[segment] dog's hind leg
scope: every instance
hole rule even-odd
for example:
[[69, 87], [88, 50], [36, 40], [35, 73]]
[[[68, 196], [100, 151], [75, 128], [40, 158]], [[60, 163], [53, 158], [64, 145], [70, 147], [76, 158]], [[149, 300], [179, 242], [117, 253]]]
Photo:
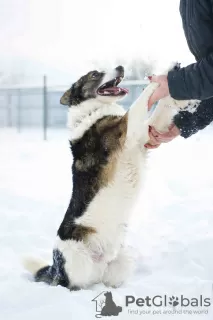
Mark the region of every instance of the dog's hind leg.
[[23, 262], [25, 267], [28, 271], [32, 273], [36, 282], [44, 282], [48, 284], [53, 286], [60, 285], [66, 287], [70, 287], [70, 283], [67, 275], [64, 268], [65, 260], [62, 254], [59, 250], [55, 249], [54, 251], [53, 249], [53, 265], [51, 266], [48, 265], [42, 261], [33, 258], [25, 259]]
[[54, 285], [53, 274], [53, 270], [52, 266], [47, 265], [47, 263], [43, 263], [42, 261], [35, 258], [31, 258], [29, 257], [23, 261], [23, 264], [26, 270], [30, 272], [33, 275], [35, 282], [44, 282], [50, 285]]
[[107, 286], [114, 287], [118, 287], [130, 277], [134, 270], [134, 260], [127, 248], [122, 248], [115, 259], [109, 263], [105, 271], [102, 282]]
[[82, 288], [86, 288], [93, 284], [101, 281], [105, 266], [101, 259], [100, 261], [96, 261], [93, 259], [92, 252], [88, 247], [83, 241], [68, 240], [64, 241], [58, 238], [57, 245], [58, 249], [62, 252], [65, 262], [64, 265], [64, 269], [70, 280], [70, 285]]

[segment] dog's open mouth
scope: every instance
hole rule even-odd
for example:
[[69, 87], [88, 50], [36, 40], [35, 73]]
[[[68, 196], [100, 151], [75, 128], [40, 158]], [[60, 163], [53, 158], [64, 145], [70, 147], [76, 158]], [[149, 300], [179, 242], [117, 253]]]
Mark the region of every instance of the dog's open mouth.
[[116, 96], [125, 95], [129, 93], [128, 89], [124, 88], [118, 87], [119, 83], [124, 79], [121, 77], [117, 77], [105, 83], [98, 88], [97, 93], [98, 95], [105, 96]]

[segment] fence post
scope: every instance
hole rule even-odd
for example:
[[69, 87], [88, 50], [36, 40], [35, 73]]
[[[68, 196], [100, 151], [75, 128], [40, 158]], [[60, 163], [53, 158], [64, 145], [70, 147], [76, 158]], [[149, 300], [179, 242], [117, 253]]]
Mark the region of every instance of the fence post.
[[19, 88], [17, 91], [17, 129], [20, 134], [21, 131], [21, 91]]
[[8, 94], [7, 98], [8, 96], [7, 111], [7, 125], [8, 127], [12, 127], [12, 117], [11, 104], [11, 100], [12, 97], [11, 94], [10, 90]]
[[47, 110], [48, 112], [47, 107], [47, 79], [46, 75], [44, 75], [43, 80], [43, 139], [46, 140], [47, 140], [47, 123], [48, 117]]

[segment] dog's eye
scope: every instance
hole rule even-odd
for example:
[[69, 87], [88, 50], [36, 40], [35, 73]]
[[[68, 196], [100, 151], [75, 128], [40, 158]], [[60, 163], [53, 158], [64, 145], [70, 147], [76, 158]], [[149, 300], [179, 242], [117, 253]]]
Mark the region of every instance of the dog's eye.
[[93, 79], [98, 77], [99, 73], [96, 71], [91, 74], [91, 78], [93, 78]]

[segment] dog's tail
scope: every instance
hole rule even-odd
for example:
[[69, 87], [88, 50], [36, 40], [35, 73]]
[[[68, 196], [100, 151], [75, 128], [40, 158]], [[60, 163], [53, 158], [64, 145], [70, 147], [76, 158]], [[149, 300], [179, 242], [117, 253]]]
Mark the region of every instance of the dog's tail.
[[67, 275], [64, 269], [64, 261], [60, 255], [57, 250], [55, 252], [54, 250], [53, 261], [53, 265], [49, 265], [44, 261], [40, 259], [36, 259], [31, 257], [26, 258], [22, 260], [22, 263], [25, 269], [31, 273], [33, 275], [35, 282], [43, 282], [53, 286], [62, 285], [60, 286], [68, 287], [73, 290], [78, 290], [78, 286], [70, 286], [70, 283]]
[[25, 269], [29, 272], [35, 277], [38, 272], [38, 271], [44, 268], [45, 268], [49, 267], [47, 263], [43, 260], [38, 258], [29, 257], [25, 257], [27, 258], [22, 259], [22, 263]]
[[23, 259], [22, 262], [25, 269], [33, 275], [35, 281], [38, 282], [44, 282], [48, 284], [53, 284], [54, 280], [54, 275], [52, 271], [53, 271], [51, 266], [50, 266], [44, 261], [40, 259], [38, 259], [31, 257], [30, 257]]

